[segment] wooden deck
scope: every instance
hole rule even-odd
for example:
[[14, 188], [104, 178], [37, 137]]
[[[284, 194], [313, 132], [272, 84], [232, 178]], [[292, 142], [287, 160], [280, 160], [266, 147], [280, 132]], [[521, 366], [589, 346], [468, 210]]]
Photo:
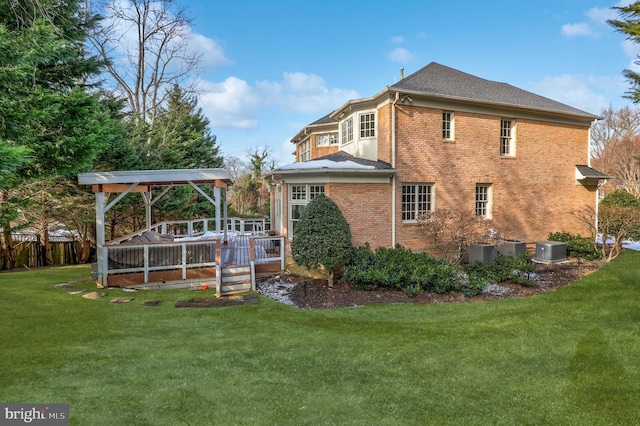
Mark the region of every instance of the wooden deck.
[[248, 233], [235, 233], [227, 235], [227, 241], [215, 238], [200, 238], [196, 237], [178, 238], [171, 242], [131, 243], [115, 244], [108, 247], [109, 260], [106, 274], [108, 285], [118, 287], [155, 283], [159, 285], [170, 282], [189, 281], [210, 280], [218, 275], [217, 270], [224, 274], [228, 273], [237, 268], [245, 268], [252, 271], [252, 276], [256, 273], [276, 272], [284, 268], [284, 240], [280, 237], [255, 236]]

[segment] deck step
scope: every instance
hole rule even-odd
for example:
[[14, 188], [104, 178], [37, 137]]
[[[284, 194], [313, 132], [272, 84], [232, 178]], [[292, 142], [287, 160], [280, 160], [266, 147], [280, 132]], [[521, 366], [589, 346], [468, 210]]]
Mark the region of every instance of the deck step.
[[223, 276], [226, 275], [231, 275], [239, 273], [250, 273], [250, 266], [226, 266], [222, 268], [222, 272]]
[[251, 291], [252, 289], [251, 270], [249, 266], [227, 266], [222, 268], [221, 273], [221, 282], [222, 284], [221, 289], [221, 296]]
[[222, 295], [227, 295], [237, 293], [242, 293], [251, 291], [252, 289], [251, 283], [247, 283], [236, 283], [232, 285], [227, 285], [223, 284], [221, 288], [221, 291]]
[[223, 274], [221, 279], [223, 284], [228, 283], [236, 283], [251, 282], [251, 275], [249, 274], [241, 274], [225, 275]]

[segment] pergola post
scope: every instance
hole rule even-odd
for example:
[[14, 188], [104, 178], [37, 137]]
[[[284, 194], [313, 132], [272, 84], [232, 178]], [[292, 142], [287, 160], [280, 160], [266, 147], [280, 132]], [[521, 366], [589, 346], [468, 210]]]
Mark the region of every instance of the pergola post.
[[221, 220], [221, 188], [215, 185], [214, 190], [214, 199], [216, 226], [216, 232], [219, 236], [222, 231]]
[[96, 201], [96, 240], [97, 264], [98, 284], [103, 287], [106, 287], [107, 282], [107, 278], [105, 275], [107, 271], [107, 256], [105, 252], [105, 220], [104, 222], [106, 200], [105, 193], [101, 191], [95, 193]]
[[149, 228], [152, 226], [152, 194], [149, 190], [149, 192], [142, 192], [141, 194], [145, 204], [146, 227]]
[[226, 188], [222, 188], [221, 193], [222, 193], [223, 213], [224, 239], [224, 243], [227, 244], [228, 242], [228, 234], [227, 236], [228, 228], [227, 224], [228, 212], [228, 206], [226, 197], [227, 193], [227, 192]]

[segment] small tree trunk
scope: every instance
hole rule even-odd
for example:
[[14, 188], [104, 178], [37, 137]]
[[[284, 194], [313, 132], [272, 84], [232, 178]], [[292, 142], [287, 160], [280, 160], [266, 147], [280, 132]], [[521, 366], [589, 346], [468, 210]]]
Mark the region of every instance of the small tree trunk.
[[10, 230], [5, 229], [3, 233], [2, 255], [3, 257], [3, 269], [9, 270], [15, 268], [15, 252]]
[[48, 229], [45, 227], [41, 234], [41, 242], [43, 250], [43, 266], [51, 266], [53, 263], [51, 245], [50, 245]]
[[330, 270], [329, 272], [328, 281], [328, 286], [329, 288], [333, 288], [334, 286], [334, 270]]

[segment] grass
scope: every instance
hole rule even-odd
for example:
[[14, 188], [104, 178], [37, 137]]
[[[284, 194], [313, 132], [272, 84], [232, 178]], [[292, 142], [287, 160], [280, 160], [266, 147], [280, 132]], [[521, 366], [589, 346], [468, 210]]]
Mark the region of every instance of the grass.
[[[264, 298], [256, 305], [201, 309], [177, 309], [173, 305], [179, 300], [211, 295], [184, 290], [138, 292], [128, 304], [109, 304], [111, 298], [132, 295], [117, 289], [106, 290], [110, 296], [92, 301], [51, 285], [89, 276], [89, 267], [66, 267], [0, 274], [0, 403], [68, 403], [73, 425], [188, 425], [221, 424], [246, 425], [321, 424], [390, 425], [517, 425], [640, 425], [640, 268], [640, 253], [629, 251], [597, 272], [568, 287], [530, 298], [456, 304], [412, 305], [379, 305], [323, 311], [299, 310]], [[164, 300], [159, 307], [140, 306], [144, 300]], [[77, 285], [93, 290], [92, 283]]]

